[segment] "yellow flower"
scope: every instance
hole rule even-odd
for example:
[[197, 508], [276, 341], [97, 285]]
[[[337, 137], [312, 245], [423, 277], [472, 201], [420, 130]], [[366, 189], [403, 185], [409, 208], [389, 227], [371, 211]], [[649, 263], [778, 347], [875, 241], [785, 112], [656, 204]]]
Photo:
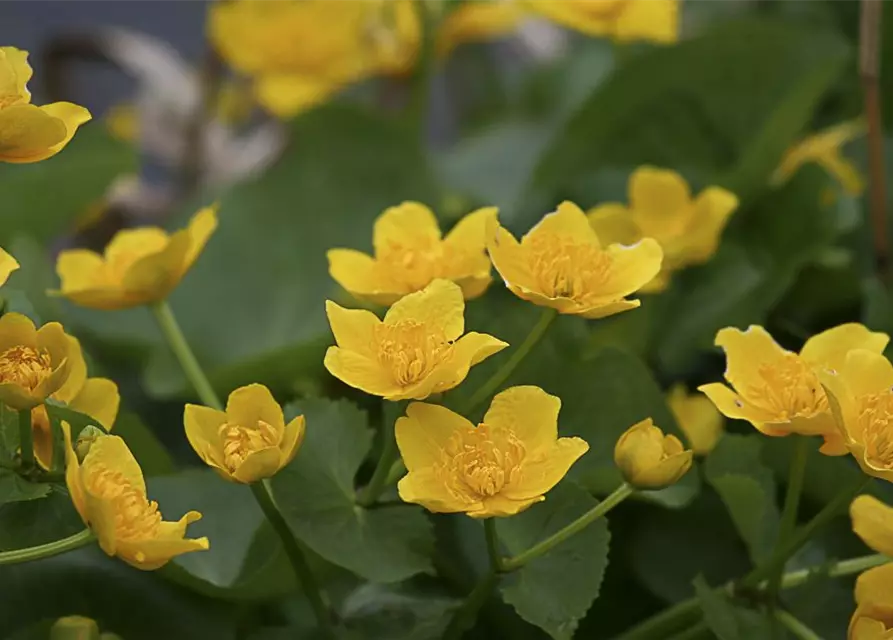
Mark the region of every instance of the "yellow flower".
[[866, 129], [861, 119], [842, 123], [810, 136], [796, 144], [786, 152], [772, 178], [774, 183], [779, 184], [787, 181], [806, 163], [817, 163], [839, 182], [846, 192], [852, 195], [860, 195], [864, 188], [864, 180], [855, 165], [842, 155], [842, 147], [847, 143], [862, 135]]
[[688, 394], [684, 386], [680, 384], [673, 387], [666, 396], [669, 407], [695, 455], [706, 455], [715, 447], [723, 433], [723, 417], [709, 399], [700, 394]]
[[594, 208], [586, 214], [601, 241], [631, 244], [645, 237], [654, 238], [660, 245], [664, 253], [661, 273], [641, 291], [660, 291], [666, 288], [671, 273], [685, 266], [706, 262], [714, 255], [718, 247], [721, 234], [729, 217], [738, 206], [738, 199], [733, 193], [719, 187], [708, 187], [694, 199], [685, 180], [676, 172], [644, 166], [634, 171], [629, 180], [629, 207], [619, 203], [607, 203]]
[[430, 511], [440, 513], [463, 513], [476, 518], [513, 515], [544, 499], [544, 495], [562, 479], [576, 460], [588, 450], [588, 444], [578, 437], [558, 438], [557, 419], [561, 404], [560, 399], [532, 386], [517, 386], [496, 394], [481, 424], [476, 427], [463, 417], [442, 406], [423, 403], [410, 403], [406, 416], [398, 419], [395, 426], [397, 443], [408, 473], [398, 484], [399, 495], [404, 501], [420, 504]]
[[373, 231], [374, 257], [352, 249], [331, 249], [327, 254], [331, 276], [346, 290], [358, 298], [385, 305], [392, 304], [407, 294], [419, 291], [438, 278], [455, 281], [461, 288], [465, 299], [476, 298], [485, 292], [491, 281], [491, 267], [485, 251], [487, 225], [497, 214], [497, 209], [492, 207], [479, 209], [467, 215], [443, 238], [435, 216], [427, 206], [416, 202], [405, 202], [398, 206], [389, 208], [376, 219]]
[[855, 458], [865, 473], [893, 482], [893, 365], [879, 352], [856, 348], [848, 353], [843, 364], [824, 374], [821, 379], [829, 398], [836, 423], [841, 432], [844, 445]]
[[303, 440], [305, 432], [305, 418], [299, 415], [286, 425], [282, 410], [266, 387], [259, 384], [251, 384], [235, 390], [229, 396], [225, 412], [203, 406], [187, 404], [184, 413], [186, 435], [195, 452], [224, 479], [247, 484], [273, 476], [294, 458]]
[[685, 449], [680, 440], [672, 435], [666, 435], [648, 418], [630, 427], [618, 440], [615, 446], [614, 460], [626, 482], [639, 489], [658, 489], [674, 484], [691, 468], [693, 451]]
[[860, 495], [851, 502], [850, 511], [853, 531], [873, 550], [882, 554], [893, 557], [893, 509], [871, 495]]
[[123, 309], [163, 301], [177, 285], [198, 257], [217, 225], [216, 205], [202, 209], [194, 215], [187, 228], [170, 235], [158, 227], [145, 227], [119, 231], [107, 246], [103, 256], [86, 249], [67, 250], [60, 253], [56, 268], [61, 281], [60, 290], [51, 292], [65, 297], [78, 305], [105, 310]]
[[207, 538], [184, 539], [187, 525], [200, 519], [202, 514], [194, 511], [187, 512], [178, 522], [164, 522], [156, 502], [148, 500], [142, 471], [122, 438], [110, 435], [97, 436], [81, 462], [72, 448], [70, 426], [63, 421], [62, 426], [66, 442], [66, 484], [74, 505], [81, 518], [95, 535], [102, 550], [110, 556], [115, 556], [139, 569], [150, 570], [160, 568], [176, 555], [210, 548]]
[[0, 286], [4, 285], [11, 273], [20, 268], [19, 264], [11, 255], [1, 248], [0, 249]]
[[679, 0], [519, 0], [530, 10], [564, 26], [592, 36], [605, 36], [621, 42], [640, 40], [646, 40], [662, 43], [672, 43], [678, 41], [679, 23]]
[[525, 10], [518, 2], [507, 0], [466, 0], [447, 13], [439, 27], [437, 38], [438, 55], [445, 56], [459, 45], [471, 42], [493, 39], [511, 33], [517, 29], [525, 17]]
[[58, 102], [38, 107], [30, 103], [31, 95], [26, 86], [32, 75], [32, 70], [27, 61], [28, 52], [12, 47], [0, 47], [0, 161], [15, 163], [30, 163], [46, 159], [54, 155], [67, 145], [80, 125], [90, 120], [91, 115], [85, 108], [68, 102]]
[[748, 421], [759, 431], [770, 436], [784, 436], [792, 433], [823, 436], [825, 442], [819, 451], [828, 455], [843, 455], [847, 449], [831, 414], [827, 398], [818, 376], [825, 369], [841, 369], [848, 352], [854, 349], [867, 349], [880, 354], [890, 340], [886, 334], [871, 332], [861, 324], [849, 323], [825, 331], [810, 338], [798, 354], [782, 349], [762, 327], [753, 325], [743, 332], [735, 328], [724, 328], [717, 333], [715, 344], [723, 348], [727, 359], [725, 378], [735, 391], [720, 383], [711, 383], [699, 387], [726, 417]]
[[855, 590], [856, 609], [849, 624], [848, 640], [889, 640], [893, 635], [893, 566], [892, 562], [864, 571], [857, 579]]
[[471, 367], [509, 345], [489, 335], [472, 332], [464, 335], [464, 303], [460, 288], [448, 280], [435, 280], [423, 290], [404, 297], [390, 308], [381, 322], [371, 311], [345, 309], [331, 301], [326, 302], [327, 314], [337, 345], [329, 348], [325, 357], [325, 365], [331, 374], [349, 385], [388, 400], [421, 399], [457, 386], [467, 375]]
[[16, 313], [9, 313], [0, 317], [0, 402], [16, 410], [32, 409], [65, 385], [76, 358], [81, 357], [79, 345], [75, 339], [65, 333], [62, 325], [56, 322], [47, 323], [38, 330], [27, 316]]
[[630, 247], [614, 243], [604, 249], [583, 212], [572, 202], [563, 202], [554, 213], [546, 216], [518, 242], [509, 232], [493, 221], [494, 231], [488, 233], [488, 249], [494, 265], [512, 292], [521, 298], [542, 306], [553, 308], [564, 314], [580, 315], [586, 318], [600, 318], [639, 307], [641, 301], [624, 298], [639, 290], [659, 272], [662, 258], [661, 248], [655, 240], [646, 237]]

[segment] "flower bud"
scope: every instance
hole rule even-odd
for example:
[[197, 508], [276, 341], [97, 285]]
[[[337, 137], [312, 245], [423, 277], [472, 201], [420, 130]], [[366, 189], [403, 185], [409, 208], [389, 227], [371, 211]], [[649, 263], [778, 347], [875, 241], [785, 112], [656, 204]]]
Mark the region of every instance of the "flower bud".
[[50, 640], [99, 640], [100, 636], [98, 625], [95, 621], [89, 618], [75, 615], [59, 618], [53, 625], [50, 632]]
[[107, 434], [101, 429], [92, 425], [87, 425], [80, 433], [74, 446], [75, 452], [78, 458], [79, 462], [83, 462], [89, 452], [90, 448], [97, 438]]
[[619, 439], [615, 447], [614, 459], [626, 482], [640, 489], [659, 489], [674, 484], [688, 471], [692, 463], [692, 450], [685, 450], [680, 440], [672, 435], [666, 435], [648, 418], [629, 428]]

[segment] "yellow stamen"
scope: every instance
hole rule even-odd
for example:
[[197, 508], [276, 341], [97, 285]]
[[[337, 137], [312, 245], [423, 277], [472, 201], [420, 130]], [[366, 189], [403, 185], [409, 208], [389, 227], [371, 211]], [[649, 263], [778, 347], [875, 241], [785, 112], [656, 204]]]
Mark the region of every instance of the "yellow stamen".
[[477, 428], [455, 433], [444, 452], [444, 457], [438, 473], [444, 478], [448, 490], [456, 497], [468, 502], [475, 502], [499, 494], [506, 486], [520, 481], [521, 466], [526, 454], [524, 444], [509, 430], [491, 427], [481, 423]]
[[14, 346], [0, 354], [0, 384], [15, 384], [33, 391], [40, 383], [52, 373], [52, 363], [50, 353], [46, 350], [23, 346]]
[[259, 420], [254, 428], [226, 423], [221, 426], [219, 430], [223, 443], [224, 462], [231, 473], [235, 472], [244, 461], [250, 453], [278, 445], [277, 433], [273, 427], [265, 421]]
[[613, 263], [611, 256], [593, 243], [575, 243], [571, 239], [552, 236], [535, 236], [529, 240], [530, 270], [544, 293], [550, 297], [556, 298], [561, 297], [582, 301], [594, 291], [600, 291], [609, 278]]
[[99, 465], [92, 467], [86, 481], [86, 486], [89, 492], [114, 503], [114, 508], [110, 510], [114, 513], [116, 538], [132, 542], [156, 538], [162, 519], [157, 502], [148, 500], [146, 494], [138, 488], [133, 486], [121, 472]]
[[447, 355], [451, 346], [442, 333], [414, 320], [402, 320], [393, 324], [383, 324], [377, 327], [375, 335], [379, 362], [390, 370], [396, 382], [402, 386], [410, 385], [426, 377]]
[[763, 380], [763, 384], [750, 386], [746, 391], [746, 396], [754, 404], [786, 419], [793, 417], [808, 416], [827, 411], [829, 407], [827, 398], [815, 373], [800, 357], [792, 353], [786, 353], [781, 363], [761, 364], [758, 370], [759, 376]]

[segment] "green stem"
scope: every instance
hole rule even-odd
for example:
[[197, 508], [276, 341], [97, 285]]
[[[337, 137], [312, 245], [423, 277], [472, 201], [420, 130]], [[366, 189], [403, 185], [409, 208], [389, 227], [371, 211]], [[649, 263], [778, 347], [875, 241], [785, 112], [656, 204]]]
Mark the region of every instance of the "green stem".
[[18, 417], [20, 448], [21, 462], [22, 468], [29, 471], [35, 467], [35, 461], [31, 413], [31, 409], [23, 409], [18, 412]]
[[804, 640], [822, 640], [821, 636], [815, 633], [793, 615], [786, 611], [779, 609], [774, 612], [776, 620], [797, 638]]
[[537, 323], [532, 329], [521, 345], [513, 352], [511, 356], [473, 395], [465, 404], [460, 413], [466, 416], [495, 393], [542, 338], [557, 316], [557, 311], [550, 308], [544, 308]]
[[268, 521], [279, 537], [297, 579], [310, 603], [320, 628], [328, 638], [336, 638], [332, 615], [329, 607], [323, 597], [321, 590], [303, 553], [275, 501], [269, 485], [269, 479], [250, 484], [253, 495]]
[[219, 410], [223, 409], [223, 405], [206, 376], [189, 345], [166, 300], [151, 304], [150, 307], [163, 334], [186, 376], [201, 400], [205, 405]]
[[694, 597], [681, 601], [663, 610], [619, 636], [618, 640], [655, 640], [668, 637], [668, 634], [691, 622], [700, 612], [700, 601], [698, 597]]
[[424, 142], [426, 138], [426, 129], [428, 117], [431, 88], [431, 83], [436, 70], [436, 45], [437, 19], [429, 2], [423, 1], [416, 1], [414, 5], [422, 36], [419, 59], [415, 70], [410, 107], [412, 112], [412, 121], [416, 123], [419, 139]]
[[396, 460], [392, 465], [385, 481], [385, 486], [390, 486], [395, 484], [408, 472], [402, 460]]
[[393, 423], [384, 425], [382, 450], [372, 477], [368, 485], [358, 498], [358, 504], [367, 507], [375, 503], [386, 487], [390, 486], [388, 481], [392, 470], [399, 458], [399, 452], [396, 442]]
[[593, 522], [604, 515], [632, 494], [635, 490], [629, 484], [623, 483], [616, 490], [590, 510], [576, 520], [524, 552], [503, 562], [502, 567], [503, 571], [512, 571], [520, 568], [530, 561], [547, 553], [556, 546], [581, 531]]
[[[868, 569], [891, 562], [890, 558], [882, 554], [875, 554], [866, 556], [854, 558], [836, 563], [827, 570], [827, 575], [832, 578], [841, 577], [863, 572]], [[821, 568], [808, 568], [787, 573], [783, 575], [780, 585], [782, 589], [794, 588], [803, 584], [817, 571], [821, 572]]]
[[668, 638], [668, 640], [695, 640], [704, 637], [712, 637], [709, 627], [706, 622], [700, 621], [689, 628]]
[[462, 605], [456, 610], [443, 636], [444, 640], [457, 640], [467, 630], [472, 626], [479, 612], [489, 597], [498, 580], [498, 576], [502, 563], [499, 551], [498, 539], [493, 518], [484, 519], [484, 529], [489, 560], [489, 567]]
[[488, 555], [490, 562], [490, 566], [492, 570], [498, 572], [502, 570], [503, 566], [503, 561], [499, 549], [498, 535], [496, 531], [494, 518], [488, 518], [484, 520], [484, 528], [487, 546]]
[[78, 533], [63, 539], [37, 546], [23, 549], [8, 551], [0, 553], [0, 565], [16, 564], [55, 556], [90, 544], [94, 539], [93, 534], [88, 528]]
[[[796, 437], [794, 452], [790, 468], [786, 494], [775, 548], [783, 548], [789, 541], [795, 529], [807, 462], [811, 441], [805, 436], [800, 435]], [[774, 603], [784, 571], [782, 565], [771, 575], [767, 592], [771, 607]]]

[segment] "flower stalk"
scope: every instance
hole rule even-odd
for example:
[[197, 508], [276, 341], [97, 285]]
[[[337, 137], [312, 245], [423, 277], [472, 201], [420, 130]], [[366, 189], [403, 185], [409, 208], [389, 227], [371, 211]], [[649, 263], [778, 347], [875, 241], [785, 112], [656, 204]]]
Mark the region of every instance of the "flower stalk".
[[488, 569], [481, 577], [477, 584], [461, 606], [457, 609], [444, 634], [444, 640], [457, 640], [462, 637], [463, 633], [471, 627], [480, 610], [486, 602], [497, 583], [500, 570], [504, 566], [499, 552], [498, 539], [493, 518], [486, 518], [484, 522], [484, 529], [490, 565]]
[[394, 424], [383, 424], [383, 440], [381, 454], [369, 483], [365, 489], [358, 496], [357, 502], [362, 506], [368, 507], [376, 502], [386, 487], [390, 486], [394, 482], [390, 482], [393, 468], [398, 460], [399, 454], [394, 431]]
[[[776, 546], [780, 548], [787, 544], [795, 529], [800, 498], [802, 491], [810, 444], [810, 440], [804, 436], [797, 436], [792, 460]], [[770, 598], [770, 606], [772, 606], [779, 588], [783, 573], [783, 567], [780, 567], [770, 578], [767, 592]]]
[[95, 539], [92, 533], [88, 528], [78, 533], [63, 539], [32, 547], [4, 552], [0, 553], [0, 565], [6, 565], [17, 564], [52, 557], [91, 544]]
[[31, 409], [23, 409], [18, 411], [19, 440], [20, 444], [21, 465], [24, 470], [29, 471], [35, 467], [35, 461], [31, 413]]

